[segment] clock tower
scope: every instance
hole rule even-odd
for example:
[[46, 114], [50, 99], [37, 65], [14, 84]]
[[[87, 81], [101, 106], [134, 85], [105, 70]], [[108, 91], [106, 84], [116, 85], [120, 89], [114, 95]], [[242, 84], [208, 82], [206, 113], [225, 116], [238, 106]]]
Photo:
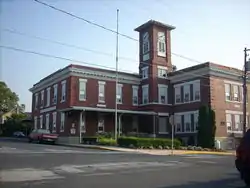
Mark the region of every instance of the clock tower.
[[[171, 35], [170, 37], [171, 30], [175, 29], [175, 27], [170, 25], [164, 24], [153, 20], [151, 20], [135, 29], [135, 31], [139, 32], [139, 58], [140, 62], [139, 67], [139, 72], [142, 78], [141, 83], [142, 87], [141, 98], [141, 104], [149, 105], [156, 104], [168, 104], [168, 91], [167, 87], [169, 82], [167, 77], [167, 73], [172, 71], [173, 68], [171, 60]], [[160, 84], [162, 88], [158, 89]], [[165, 97], [161, 93], [165, 93]]]

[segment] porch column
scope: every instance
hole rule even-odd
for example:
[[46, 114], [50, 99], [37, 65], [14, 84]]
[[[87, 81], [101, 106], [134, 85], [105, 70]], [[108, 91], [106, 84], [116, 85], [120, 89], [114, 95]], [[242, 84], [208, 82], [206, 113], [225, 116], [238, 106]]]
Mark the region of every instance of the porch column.
[[79, 124], [79, 140], [80, 138], [79, 142], [81, 145], [82, 141], [82, 133], [85, 133], [86, 132], [85, 127], [85, 115], [83, 111], [80, 111]]

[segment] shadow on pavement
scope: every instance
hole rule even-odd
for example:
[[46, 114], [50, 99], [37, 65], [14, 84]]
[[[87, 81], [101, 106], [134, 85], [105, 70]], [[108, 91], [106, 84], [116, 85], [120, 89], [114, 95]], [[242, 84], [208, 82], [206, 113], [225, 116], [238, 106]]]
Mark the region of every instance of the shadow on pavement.
[[222, 188], [246, 188], [245, 184], [244, 183], [238, 176], [236, 178], [234, 175], [234, 177], [217, 180], [208, 181], [204, 182], [199, 182], [191, 181], [186, 184], [174, 185], [159, 187], [157, 188], [211, 188], [215, 187]]

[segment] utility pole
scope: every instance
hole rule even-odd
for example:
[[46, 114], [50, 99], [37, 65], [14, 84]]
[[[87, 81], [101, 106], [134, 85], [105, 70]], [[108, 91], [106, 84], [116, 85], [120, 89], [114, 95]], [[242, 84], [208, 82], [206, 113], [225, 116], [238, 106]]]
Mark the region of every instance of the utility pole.
[[118, 43], [119, 45], [118, 41], [119, 29], [118, 31], [119, 27], [118, 28], [119, 24], [119, 9], [117, 9], [117, 21], [116, 36], [116, 80], [115, 85], [116, 89], [115, 90], [115, 141], [117, 141], [117, 122], [118, 118], [117, 107], [117, 95], [118, 91], [117, 93], [118, 87]]
[[247, 75], [249, 67], [247, 60], [247, 51], [249, 51], [250, 49], [245, 48], [244, 51], [244, 66], [243, 83], [243, 135], [245, 135], [247, 127], [246, 128], [247, 122], [247, 107], [246, 109], [247, 105]]

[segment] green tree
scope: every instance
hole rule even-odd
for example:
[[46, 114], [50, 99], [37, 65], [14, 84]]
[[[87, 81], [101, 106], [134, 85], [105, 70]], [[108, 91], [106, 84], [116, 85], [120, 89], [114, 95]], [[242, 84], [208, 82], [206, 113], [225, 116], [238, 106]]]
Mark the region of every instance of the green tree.
[[14, 92], [12, 92], [10, 88], [9, 89], [5, 82], [0, 81], [0, 113], [7, 112], [11, 110], [16, 107], [19, 100], [19, 99], [18, 95]]
[[198, 127], [198, 136], [197, 134], [198, 145], [205, 148], [212, 148], [214, 147], [215, 135], [216, 129], [215, 114], [214, 110], [207, 106], [201, 106], [199, 110]]
[[16, 131], [21, 131], [25, 133], [28, 132], [29, 128], [26, 122], [25, 124], [23, 121], [24, 120], [27, 118], [27, 115], [23, 113], [19, 113], [21, 114], [12, 114], [11, 117], [8, 117], [4, 124], [2, 126], [3, 135], [6, 136], [10, 136]]

